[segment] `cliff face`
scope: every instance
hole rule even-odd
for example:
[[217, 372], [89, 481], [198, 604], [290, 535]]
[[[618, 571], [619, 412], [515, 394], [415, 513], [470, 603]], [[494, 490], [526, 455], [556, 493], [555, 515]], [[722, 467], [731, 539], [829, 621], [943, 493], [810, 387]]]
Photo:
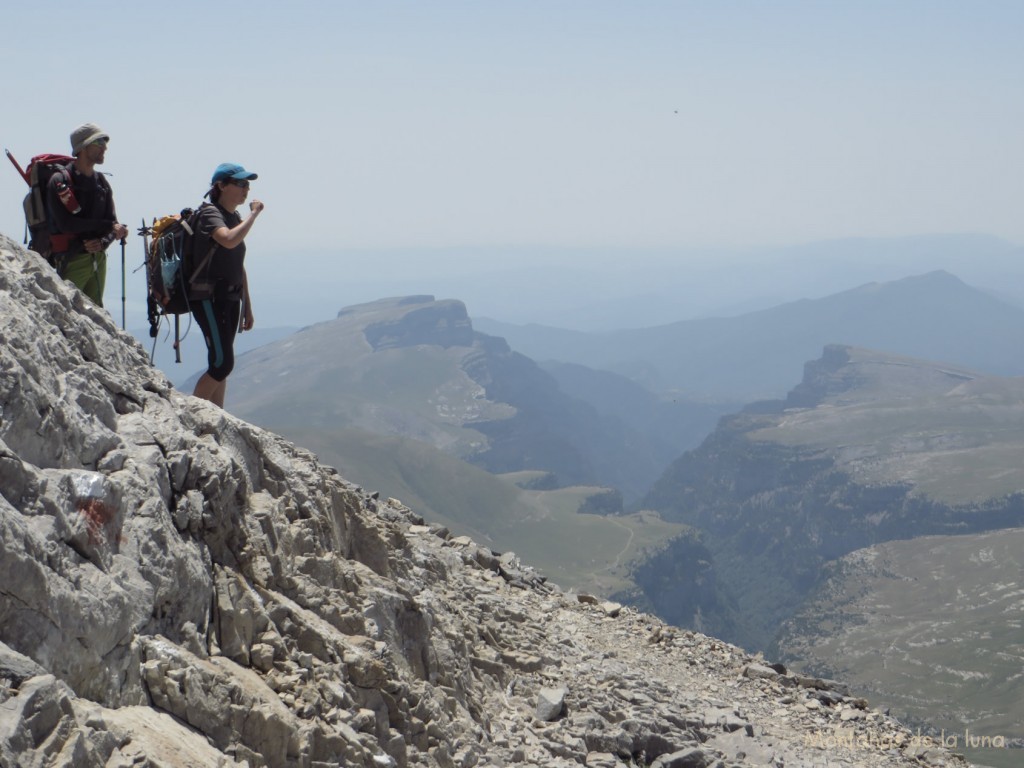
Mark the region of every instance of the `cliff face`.
[[[454, 346], [470, 346], [473, 342], [474, 333], [464, 305], [460, 302], [452, 300], [436, 302], [432, 296], [412, 296], [395, 301], [396, 306], [414, 308], [395, 317], [368, 324], [364, 332], [367, 342], [376, 350], [414, 346], [422, 344], [435, 345], [447, 348]], [[339, 312], [339, 317], [352, 314], [355, 310], [350, 309]]]
[[0, 766], [367, 766], [686, 766], [811, 765], [826, 748], [850, 766], [959, 765], [943, 750], [913, 742], [908, 731], [832, 684], [771, 669], [721, 641], [667, 627], [650, 617], [558, 591], [509, 553], [502, 556], [426, 524], [397, 500], [383, 500], [350, 484], [307, 452], [209, 405], [174, 391], [137, 344], [36, 257], [0, 239]]
[[712, 554], [703, 543], [699, 534], [694, 530], [689, 530], [671, 539], [658, 552], [653, 552], [632, 569], [631, 577], [636, 587], [614, 597], [651, 613], [676, 626], [687, 627], [718, 637], [736, 636], [741, 628], [735, 601], [720, 582]]
[[808, 364], [804, 381], [785, 401], [760, 403], [724, 420], [700, 448], [683, 456], [667, 471], [643, 503], [674, 521], [684, 522], [702, 531], [721, 584], [738, 604], [740, 619], [724, 637], [752, 649], [765, 649], [782, 621], [790, 617], [818, 582], [823, 565], [854, 550], [877, 543], [934, 534], [962, 534], [1024, 525], [1024, 475], [1017, 460], [1024, 441], [1023, 385], [1017, 380], [986, 379], [945, 366], [842, 347], [829, 347], [821, 360]]

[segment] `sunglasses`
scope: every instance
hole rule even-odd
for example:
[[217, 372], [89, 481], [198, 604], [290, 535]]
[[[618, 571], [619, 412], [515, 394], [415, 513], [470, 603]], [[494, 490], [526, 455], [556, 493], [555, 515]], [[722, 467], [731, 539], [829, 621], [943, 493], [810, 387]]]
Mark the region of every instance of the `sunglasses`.
[[250, 182], [247, 180], [242, 180], [230, 179], [228, 183], [239, 187], [247, 190], [250, 186]]
[[89, 143], [92, 145], [96, 145], [106, 149], [108, 142], [108, 138], [101, 138]]

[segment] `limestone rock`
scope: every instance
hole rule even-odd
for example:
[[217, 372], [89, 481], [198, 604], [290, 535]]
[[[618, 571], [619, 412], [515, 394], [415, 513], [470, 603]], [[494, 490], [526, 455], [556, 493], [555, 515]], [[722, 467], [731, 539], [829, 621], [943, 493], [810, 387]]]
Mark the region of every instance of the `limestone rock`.
[[757, 663], [752, 663], [743, 668], [743, 676], [748, 678], [773, 680], [779, 678], [779, 673], [773, 668]]
[[542, 688], [538, 695], [536, 710], [536, 716], [538, 720], [545, 722], [552, 721], [558, 718], [562, 715], [565, 708], [565, 701], [568, 694], [568, 689], [564, 687], [557, 688]]

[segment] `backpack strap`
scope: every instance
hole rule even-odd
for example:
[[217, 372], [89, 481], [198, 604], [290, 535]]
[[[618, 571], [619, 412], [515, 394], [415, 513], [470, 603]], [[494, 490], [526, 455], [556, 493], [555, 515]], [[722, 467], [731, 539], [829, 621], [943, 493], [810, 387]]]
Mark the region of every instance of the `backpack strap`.
[[190, 281], [190, 287], [194, 288], [197, 281], [207, 267], [219, 245], [214, 243], [207, 252], [200, 262], [198, 262], [192, 274]]
[[[219, 246], [213, 239], [211, 233], [210, 242], [210, 247], [202, 258], [196, 263], [191, 271], [191, 275], [189, 281], [189, 288], [193, 291], [197, 289], [197, 284], [201, 279], [206, 280], [205, 274], [210, 262]], [[194, 220], [197, 225], [203, 208], [213, 204], [204, 202], [199, 207]], [[212, 286], [207, 282], [199, 286], [208, 291]]]

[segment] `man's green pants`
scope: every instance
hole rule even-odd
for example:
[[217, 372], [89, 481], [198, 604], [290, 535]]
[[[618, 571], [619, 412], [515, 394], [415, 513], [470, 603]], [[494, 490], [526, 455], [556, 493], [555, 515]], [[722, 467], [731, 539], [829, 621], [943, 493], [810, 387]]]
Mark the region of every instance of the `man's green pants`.
[[106, 264], [107, 257], [105, 252], [97, 253], [81, 253], [70, 257], [62, 273], [63, 278], [72, 282], [96, 304], [102, 308], [107, 265]]

